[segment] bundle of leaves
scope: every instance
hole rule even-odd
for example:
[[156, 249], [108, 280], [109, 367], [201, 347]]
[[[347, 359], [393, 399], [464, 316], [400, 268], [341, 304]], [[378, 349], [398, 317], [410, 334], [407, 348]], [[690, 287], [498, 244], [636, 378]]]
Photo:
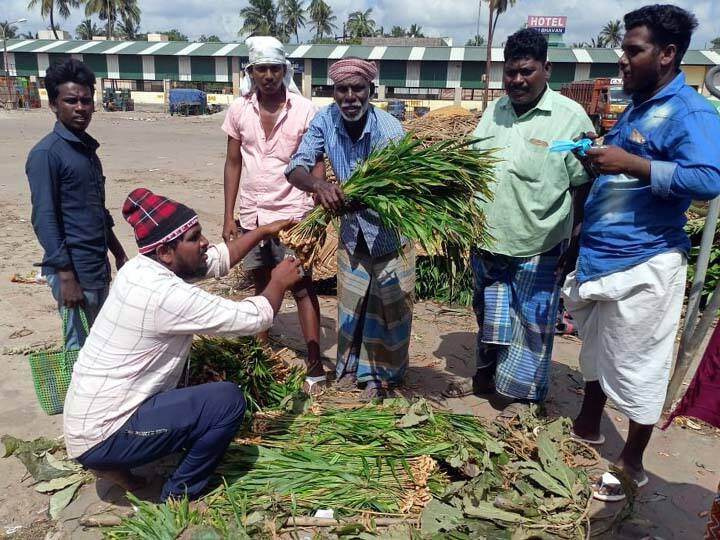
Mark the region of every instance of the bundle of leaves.
[[[692, 284], [695, 277], [697, 262], [700, 250], [700, 242], [706, 224], [707, 208], [702, 206], [691, 206], [689, 212], [689, 219], [684, 229], [691, 239], [692, 246], [688, 263], [688, 284]], [[712, 246], [702, 294], [702, 306], [706, 303], [720, 282], [720, 219], [716, 225], [716, 232], [713, 245]]]
[[267, 408], [277, 407], [285, 398], [298, 392], [302, 387], [304, 374], [299, 368], [290, 368], [279, 358], [273, 355], [269, 349], [263, 346], [253, 337], [226, 338], [220, 337], [200, 337], [193, 341], [190, 357], [189, 383], [193, 385], [210, 382], [229, 381], [238, 384], [243, 390], [248, 408], [251, 413]]
[[[333, 409], [307, 414], [267, 414], [262, 419], [260, 432], [251, 433], [256, 442], [232, 445], [220, 469], [227, 482], [203, 499], [208, 508], [203, 517], [188, 518], [183, 512], [147, 512], [137, 514], [106, 534], [115, 539], [175, 537], [159, 533], [163, 527], [176, 531], [188, 525], [203, 526], [219, 531], [231, 524], [242, 526], [264, 522], [263, 531], [254, 533], [254, 538], [272, 538], [287, 518], [312, 514], [319, 509], [330, 509], [345, 526], [333, 531], [339, 538], [375, 538], [374, 518], [396, 517], [414, 526], [403, 538], [430, 539], [471, 539], [585, 538], [591, 487], [585, 471], [571, 466], [563, 449], [569, 438], [569, 423], [563, 419], [543, 426], [536, 438], [530, 424], [521, 426], [522, 433], [516, 435], [485, 425], [481, 419], [432, 409], [423, 399], [411, 405], [398, 401], [355, 409]], [[151, 537], [130, 532], [141, 529], [154, 531]], [[376, 537], [388, 538], [387, 531]]]
[[[471, 248], [486, 244], [489, 239], [485, 226], [484, 216], [477, 204], [478, 200], [487, 200], [491, 197], [490, 184], [496, 159], [493, 151], [481, 151], [471, 148], [476, 141], [467, 139], [442, 141], [426, 145], [409, 134], [404, 138], [372, 153], [368, 159], [358, 166], [342, 188], [346, 203], [343, 212], [366, 208], [373, 210], [383, 225], [398, 232], [421, 247], [428, 255], [443, 255], [458, 264], [466, 258]], [[327, 227], [339, 216], [317, 207], [301, 222], [281, 235], [282, 242], [293, 248], [307, 268], [313, 265], [325, 241]]]

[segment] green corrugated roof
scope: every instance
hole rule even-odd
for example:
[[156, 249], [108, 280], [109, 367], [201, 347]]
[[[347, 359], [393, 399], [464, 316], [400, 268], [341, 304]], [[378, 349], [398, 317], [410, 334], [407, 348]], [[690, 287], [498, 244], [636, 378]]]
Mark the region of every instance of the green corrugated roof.
[[385, 51], [383, 55], [381, 60], [408, 60], [412, 47], [400, 47], [388, 46]]
[[577, 59], [571, 48], [548, 48], [548, 58], [551, 62], [564, 63], [577, 63]]
[[599, 48], [588, 48], [590, 49], [585, 49], [590, 55], [593, 62], [600, 63], [608, 64], [617, 63], [619, 59], [618, 55], [613, 49]]
[[684, 64], [695, 65], [714, 65], [714, 63], [710, 60], [698, 50], [688, 50], [685, 55], [683, 59]]
[[423, 61], [449, 61], [450, 57], [451, 47], [427, 47], [423, 57]]
[[[149, 54], [160, 56], [175, 55], [191, 45], [198, 45], [187, 53], [188, 56], [212, 56], [221, 51], [223, 56], [234, 56], [247, 57], [247, 47], [240, 43], [208, 43], [196, 44], [188, 42], [151, 42], [143, 41], [133, 42], [111, 41], [70, 41], [62, 43], [52, 40], [30, 40], [15, 39], [7, 41], [12, 52], [25, 53], [35, 53], [44, 47], [55, 45], [45, 52], [54, 53], [70, 53], [79, 48], [81, 54], [104, 54], [115, 49], [115, 54], [142, 54], [151, 47], [155, 50]], [[339, 46], [334, 44], [298, 45], [285, 44], [286, 50], [290, 56], [301, 46], [304, 52], [301, 58], [326, 59]], [[594, 64], [616, 64], [619, 56], [613, 49], [599, 48], [586, 48]], [[450, 57], [451, 47], [419, 47], [423, 52], [422, 61], [448, 61]], [[414, 47], [406, 46], [386, 46], [381, 60], [408, 60]], [[549, 57], [551, 61], [561, 63], [576, 63], [576, 58], [571, 48], [549, 48]], [[710, 65], [714, 63], [698, 50], [687, 51], [684, 62], [689, 65]], [[464, 60], [470, 62], [485, 61], [486, 47], [464, 47]], [[355, 56], [366, 59], [376, 47], [368, 46], [350, 45], [341, 57]], [[11, 48], [20, 44], [23, 46]]]
[[485, 62], [486, 60], [486, 47], [466, 47], [464, 50], [464, 61]]
[[364, 46], [352, 45], [348, 49], [343, 56], [343, 58], [351, 57], [355, 57], [367, 59], [371, 53], [374, 48], [373, 46]]

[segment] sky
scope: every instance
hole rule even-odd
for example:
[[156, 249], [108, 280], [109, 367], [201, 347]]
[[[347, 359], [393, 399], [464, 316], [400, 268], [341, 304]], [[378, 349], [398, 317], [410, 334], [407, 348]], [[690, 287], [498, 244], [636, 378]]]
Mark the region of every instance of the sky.
[[[477, 32], [478, 0], [326, 0], [333, 9], [341, 33], [342, 23], [352, 11], [372, 8], [372, 18], [388, 32], [393, 25], [408, 27], [414, 23], [420, 25], [424, 34], [429, 37], [452, 37], [456, 46], [461, 46]], [[137, 0], [141, 10], [141, 32], [158, 31], [176, 28], [194, 40], [203, 34], [216, 34], [225, 42], [239, 41], [238, 31], [242, 25], [238, 10], [247, 5], [247, 0]], [[623, 13], [649, 3], [645, 0], [517, 0], [516, 5], [499, 18], [495, 42], [499, 46], [506, 36], [520, 28], [530, 15], [567, 15], [567, 31], [564, 38], [565, 44], [587, 41], [596, 36], [607, 21], [622, 18]], [[675, 0], [676, 5], [693, 11], [701, 23], [693, 38], [691, 48], [708, 48], [711, 40], [720, 35], [720, 0]], [[49, 21], [42, 20], [37, 9], [31, 12], [27, 8], [28, 0], [0, 0], [0, 20], [29, 19], [21, 27], [21, 32], [42, 30], [49, 26]], [[84, 17], [82, 10], [74, 10], [69, 19], [60, 21], [60, 27], [74, 34], [74, 29]], [[484, 1], [481, 6], [481, 36], [486, 34], [488, 11]], [[311, 38], [310, 27], [300, 32], [300, 40]]]

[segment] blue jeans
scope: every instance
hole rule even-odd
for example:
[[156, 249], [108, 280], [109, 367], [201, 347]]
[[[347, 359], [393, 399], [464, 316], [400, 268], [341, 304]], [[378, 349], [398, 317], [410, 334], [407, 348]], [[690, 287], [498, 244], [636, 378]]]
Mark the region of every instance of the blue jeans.
[[181, 497], [186, 494], [191, 499], [198, 497], [201, 493], [239, 428], [246, 408], [245, 400], [242, 392], [236, 384], [229, 382], [218, 382], [161, 392], [145, 401], [123, 426], [108, 438], [76, 459], [86, 467], [98, 470], [126, 470], [146, 464], [178, 451], [184, 450], [184, 455], [178, 467], [162, 487], [161, 500]]
[[[64, 337], [67, 350], [78, 350], [83, 346], [87, 336], [83, 328], [78, 309], [72, 309], [69, 315], [67, 328]], [[84, 308], [89, 328], [91, 327], [108, 295], [109, 289], [109, 284], [104, 287], [97, 289], [83, 289], [84, 303]], [[60, 286], [60, 277], [56, 274], [50, 274], [46, 276], [48, 283], [51, 288], [53, 296], [57, 302], [60, 315], [62, 320], [64, 307], [62, 302], [62, 298]]]

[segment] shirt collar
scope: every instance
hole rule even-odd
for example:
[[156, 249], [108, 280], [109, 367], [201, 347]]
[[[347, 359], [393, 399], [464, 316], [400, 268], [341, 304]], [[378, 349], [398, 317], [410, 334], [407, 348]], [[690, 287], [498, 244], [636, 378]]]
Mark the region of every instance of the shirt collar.
[[88, 148], [94, 151], [98, 149], [100, 145], [95, 139], [85, 132], [81, 138], [71, 131], [60, 121], [56, 121], [53, 131], [59, 136], [69, 142], [83, 145]]
[[[250, 100], [251, 104], [258, 113], [259, 111], [259, 103], [257, 95], [257, 91], [253, 91], [250, 96]], [[291, 94], [293, 93], [285, 89], [286, 97], [285, 101], [284, 108], [288, 109], [291, 105]]]
[[[370, 135], [375, 128], [377, 123], [374, 106], [370, 104], [366, 113], [368, 116], [364, 128], [358, 141], [367, 135]], [[344, 121], [337, 104], [333, 104], [335, 125], [336, 130], [347, 137], [350, 138], [345, 127]]]
[[[552, 103], [553, 99], [552, 94], [554, 93], [547, 84], [545, 91], [538, 103], [533, 108], [521, 115], [521, 117], [529, 114], [536, 110], [547, 112], [552, 112]], [[507, 95], [499, 105], [502, 108], [514, 111], [511, 100]]]
[[674, 79], [659, 91], [659, 92], [648, 99], [640, 103], [635, 103], [635, 98], [633, 95], [633, 105], [637, 108], [649, 103], [660, 100], [675, 95], [685, 86], [686, 82], [685, 74], [681, 71]]

